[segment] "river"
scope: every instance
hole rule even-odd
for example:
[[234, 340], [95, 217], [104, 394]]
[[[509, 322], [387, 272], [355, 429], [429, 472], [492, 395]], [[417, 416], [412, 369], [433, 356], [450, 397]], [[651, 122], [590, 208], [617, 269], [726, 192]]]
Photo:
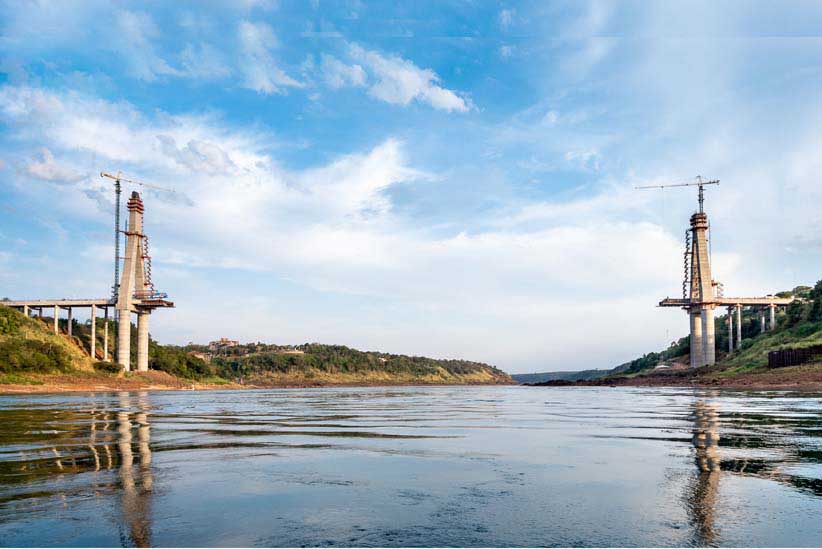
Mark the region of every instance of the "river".
[[653, 388], [385, 387], [271, 390], [150, 392], [0, 396], [0, 546], [415, 546], [805, 546], [822, 544], [822, 395]]

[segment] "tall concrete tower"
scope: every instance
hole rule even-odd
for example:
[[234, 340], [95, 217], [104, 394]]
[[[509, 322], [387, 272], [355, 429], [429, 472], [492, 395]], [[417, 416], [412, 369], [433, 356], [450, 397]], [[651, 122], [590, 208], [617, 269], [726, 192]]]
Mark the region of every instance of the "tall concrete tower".
[[[756, 297], [726, 297], [718, 290], [719, 284], [713, 280], [711, 269], [707, 232], [709, 228], [708, 218], [704, 211], [704, 185], [719, 185], [719, 180], [705, 181], [699, 176], [696, 182], [670, 185], [660, 185], [637, 187], [642, 189], [657, 188], [698, 186], [699, 210], [691, 216], [688, 234], [690, 248], [686, 254], [687, 262], [682, 298], [666, 298], [659, 302], [660, 307], [681, 307], [688, 313], [690, 324], [690, 366], [695, 368], [716, 363], [714, 309], [718, 306], [732, 306], [737, 312], [737, 348], [741, 345], [742, 308], [746, 306], [769, 307], [771, 311], [771, 327], [775, 326], [774, 316], [776, 307], [790, 304], [793, 298], [778, 298], [774, 296]], [[729, 311], [728, 325], [731, 335], [733, 322]], [[733, 340], [729, 346], [729, 352], [733, 351]]]
[[690, 256], [690, 307], [689, 312], [692, 336], [690, 344], [691, 367], [715, 364], [714, 301], [714, 285], [711, 273], [710, 260], [708, 248], [707, 231], [709, 226], [707, 216], [702, 209], [702, 202], [700, 202], [700, 212], [693, 214], [690, 219], [692, 244]]
[[144, 206], [140, 195], [133, 191], [127, 205], [128, 213], [128, 224], [125, 233], [127, 237], [118, 297], [116, 307], [119, 317], [117, 360], [126, 372], [130, 370], [130, 323], [131, 313], [137, 313], [137, 371], [148, 371], [149, 336], [149, 316], [153, 309], [159, 307], [173, 307], [173, 303], [165, 300], [166, 295], [154, 291], [148, 275], [146, 236], [143, 232]]

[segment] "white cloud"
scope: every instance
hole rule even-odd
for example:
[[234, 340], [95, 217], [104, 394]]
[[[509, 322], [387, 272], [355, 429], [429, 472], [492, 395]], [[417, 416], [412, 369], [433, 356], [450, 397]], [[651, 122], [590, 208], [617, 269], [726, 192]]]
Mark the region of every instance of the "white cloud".
[[120, 11], [116, 17], [116, 39], [111, 41], [112, 46], [125, 60], [132, 75], [142, 80], [153, 81], [159, 76], [181, 74], [178, 70], [173, 68], [156, 53], [153, 43], [160, 37], [160, 32], [153, 20], [146, 14], [127, 11]]
[[46, 181], [65, 184], [76, 183], [86, 176], [82, 173], [68, 166], [56, 162], [51, 151], [47, 148], [42, 148], [40, 152], [41, 156], [39, 160], [32, 161], [26, 164], [23, 168], [24, 173], [35, 178]]
[[254, 23], [244, 20], [240, 25], [238, 31], [241, 48], [244, 57], [241, 62], [241, 70], [244, 75], [244, 86], [248, 88], [263, 94], [284, 93], [287, 87], [303, 87], [302, 83], [287, 75], [276, 63], [271, 53], [277, 46], [276, 36], [270, 26], [264, 23]]
[[218, 145], [214, 143], [197, 139], [191, 139], [183, 148], [178, 148], [174, 138], [164, 134], [158, 134], [157, 138], [161, 144], [162, 151], [177, 162], [195, 172], [211, 174], [226, 174], [234, 170], [236, 166], [227, 153]]
[[187, 76], [193, 78], [209, 80], [221, 79], [230, 76], [232, 71], [229, 67], [224, 55], [214, 47], [205, 43], [200, 43], [196, 45], [191, 44], [187, 44], [180, 55], [180, 60], [182, 68], [182, 72]]
[[328, 54], [323, 54], [321, 70], [325, 81], [329, 86], [336, 89], [347, 86], [364, 86], [366, 82], [367, 76], [363, 68], [359, 64], [348, 65]]
[[581, 150], [571, 150], [566, 152], [564, 156], [565, 160], [574, 165], [579, 169], [590, 171], [599, 171], [600, 167], [600, 153], [595, 149], [585, 149]]
[[516, 49], [515, 46], [507, 45], [502, 45], [499, 49], [499, 54], [501, 58], [506, 59], [510, 58], [513, 56]]
[[505, 30], [509, 28], [513, 25], [516, 12], [516, 10], [512, 9], [504, 9], [500, 11], [498, 17], [498, 21], [501, 28]]
[[349, 49], [351, 57], [366, 66], [377, 81], [369, 89], [370, 94], [379, 99], [392, 104], [407, 105], [414, 100], [426, 103], [437, 109], [449, 111], [466, 112], [471, 108], [471, 103], [455, 92], [436, 85], [441, 79], [430, 69], [421, 69], [410, 61], [392, 55], [386, 56], [375, 51], [367, 50], [357, 45], [351, 45]]

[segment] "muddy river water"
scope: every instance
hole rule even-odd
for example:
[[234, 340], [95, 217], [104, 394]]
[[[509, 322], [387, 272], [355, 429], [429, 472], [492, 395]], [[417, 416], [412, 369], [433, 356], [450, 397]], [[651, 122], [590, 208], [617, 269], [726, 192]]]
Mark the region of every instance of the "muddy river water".
[[0, 396], [0, 546], [692, 546], [822, 546], [822, 394], [756, 393], [686, 389], [632, 388], [402, 387], [182, 392], [150, 392]]

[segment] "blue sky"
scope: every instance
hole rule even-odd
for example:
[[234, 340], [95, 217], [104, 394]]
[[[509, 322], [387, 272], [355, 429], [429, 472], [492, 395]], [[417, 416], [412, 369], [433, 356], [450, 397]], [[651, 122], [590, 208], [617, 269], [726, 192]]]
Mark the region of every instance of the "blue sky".
[[146, 232], [151, 236], [155, 281], [178, 305], [153, 316], [151, 333], [162, 342], [206, 341], [220, 336], [283, 343], [319, 341], [377, 350], [489, 361], [511, 372], [608, 367], [663, 346], [688, 330], [684, 313], [654, 308], [660, 298], [680, 294], [684, 232], [696, 195], [686, 190], [634, 191], [636, 185], [684, 181], [700, 174], [723, 181], [708, 192], [716, 278], [725, 284], [726, 294], [759, 295], [822, 279], [822, 136], [822, 6], [814, 2], [364, 2], [4, 2], [0, 23], [0, 294], [15, 298], [105, 296], [111, 283], [112, 186], [98, 172], [121, 170], [130, 177], [175, 189], [177, 194], [146, 192]]

